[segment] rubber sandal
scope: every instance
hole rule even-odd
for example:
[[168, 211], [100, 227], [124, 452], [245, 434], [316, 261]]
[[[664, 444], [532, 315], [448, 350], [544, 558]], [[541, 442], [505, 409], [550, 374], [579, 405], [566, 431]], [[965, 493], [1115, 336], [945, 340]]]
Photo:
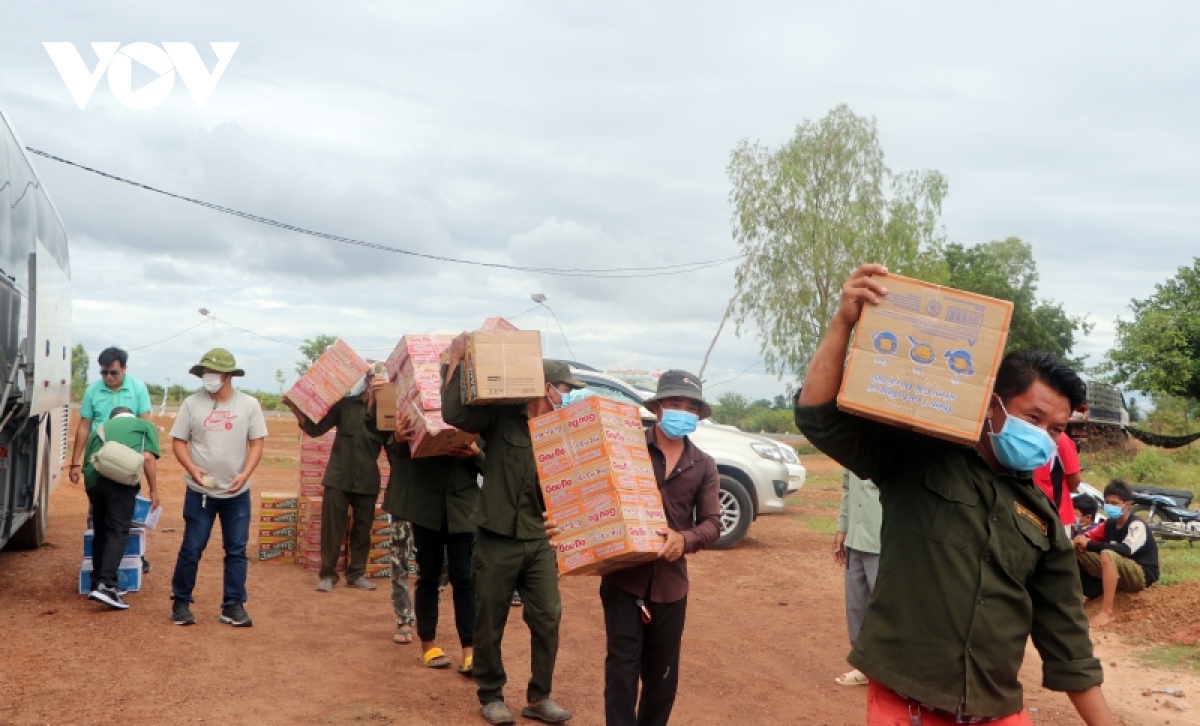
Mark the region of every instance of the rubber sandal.
[[449, 660], [442, 649], [438, 647], [431, 648], [422, 655], [422, 660], [425, 666], [429, 668], [440, 669], [448, 668], [451, 664]]
[[403, 626], [397, 630], [393, 637], [393, 642], [404, 645], [413, 643], [413, 632], [411, 628], [407, 626]]
[[836, 684], [844, 686], [863, 686], [868, 685], [869, 680], [867, 676], [857, 669], [855, 669], [835, 679]]
[[473, 655], [469, 655], [464, 657], [461, 665], [457, 668], [457, 672], [465, 676], [470, 677], [473, 675]]

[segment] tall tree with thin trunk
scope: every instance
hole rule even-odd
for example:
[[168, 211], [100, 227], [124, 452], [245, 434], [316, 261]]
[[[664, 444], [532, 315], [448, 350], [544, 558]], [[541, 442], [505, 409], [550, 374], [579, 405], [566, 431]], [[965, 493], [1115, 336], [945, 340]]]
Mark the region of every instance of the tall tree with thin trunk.
[[893, 271], [941, 283], [946, 273], [939, 254], [945, 238], [938, 222], [947, 188], [946, 179], [937, 171], [893, 173], [885, 164], [874, 119], [856, 115], [847, 105], [839, 105], [818, 121], [800, 123], [793, 137], [776, 150], [744, 141], [733, 151], [728, 171], [731, 179], [734, 237], [747, 258], [735, 275], [736, 294], [730, 308], [739, 333], [751, 323], [757, 328], [766, 370], [779, 375], [802, 375], [837, 306], [842, 283], [859, 263], [883, 262]]

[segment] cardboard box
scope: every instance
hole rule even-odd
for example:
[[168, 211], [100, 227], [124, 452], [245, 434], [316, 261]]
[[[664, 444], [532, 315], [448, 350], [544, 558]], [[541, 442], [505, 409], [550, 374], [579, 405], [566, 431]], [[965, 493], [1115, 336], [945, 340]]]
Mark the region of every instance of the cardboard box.
[[[146, 553], [146, 536], [144, 530], [135, 528], [129, 530], [125, 548], [122, 557], [140, 557]], [[94, 531], [90, 529], [84, 533], [83, 554], [85, 558], [93, 558], [94, 536]]]
[[389, 564], [391, 563], [389, 550], [385, 549], [373, 549], [368, 552], [367, 561], [367, 565], [376, 564]]
[[665, 514], [636, 407], [597, 397], [593, 397], [529, 421], [545, 506], [563, 533], [557, 540], [559, 571], [565, 574], [602, 574], [654, 559], [664, 540], [656, 531], [666, 526]]
[[301, 483], [299, 490], [299, 495], [306, 497], [322, 497], [324, 493], [324, 488], [321, 484]]
[[374, 564], [368, 563], [366, 567], [365, 577], [372, 579], [390, 579], [391, 575], [391, 568], [390, 564]]
[[297, 539], [294, 535], [287, 537], [259, 537], [257, 549], [261, 551], [266, 550], [277, 549], [293, 551], [297, 549]]
[[299, 503], [297, 495], [290, 493], [268, 492], [262, 492], [260, 495], [260, 510], [294, 510], [298, 509]]
[[334, 404], [349, 392], [355, 383], [367, 372], [369, 365], [342, 340], [338, 339], [311, 365], [309, 369], [285, 394], [312, 422], [319, 422]]
[[395, 384], [389, 382], [384, 384], [375, 394], [376, 416], [376, 427], [381, 431], [394, 431], [396, 423], [397, 397], [397, 392]]
[[479, 330], [486, 331], [514, 331], [519, 329], [515, 325], [503, 318], [499, 317], [487, 318], [481, 326]]
[[266, 523], [260, 522], [259, 527], [259, 538], [275, 538], [286, 537], [294, 539], [297, 535], [297, 527], [294, 522], [288, 523]]
[[888, 275], [883, 281], [889, 291], [878, 306], [865, 306], [854, 335], [837, 401], [840, 410], [974, 447], [981, 433], [998, 366], [1003, 355], [1014, 306], [1010, 302], [933, 285], [897, 275]]
[[441, 354], [448, 349], [454, 338], [452, 335], [405, 335], [399, 342], [385, 361], [384, 366], [390, 381], [394, 382], [399, 378], [404, 361], [438, 367], [440, 363]]
[[397, 415], [403, 417], [408, 425], [415, 429], [414, 437], [409, 441], [410, 452], [413, 458], [445, 455], [451, 449], [467, 445], [475, 441], [476, 435], [455, 428], [445, 423], [441, 417], [440, 411], [422, 411], [410, 400], [405, 400], [399, 410]]
[[545, 387], [540, 336], [537, 331], [474, 331], [470, 336], [463, 363], [462, 386], [462, 397], [465, 404], [496, 404], [523, 403], [543, 396]]
[[398, 400], [409, 398], [423, 410], [440, 410], [442, 406], [441, 395], [442, 380], [441, 379], [440, 364], [414, 364], [411, 359], [406, 359], [401, 366], [400, 374], [396, 381], [396, 392]]
[[[142, 584], [142, 557], [127, 557], [121, 559], [117, 574], [117, 588], [130, 592], [138, 592]], [[91, 592], [91, 576], [94, 566], [93, 559], [89, 557], [82, 560], [79, 575], [79, 594], [85, 595]]]
[[293, 550], [288, 550], [276, 549], [274, 550], [260, 550], [258, 553], [258, 561], [267, 563], [278, 564], [296, 564], [298, 560], [297, 553]]
[[276, 510], [265, 509], [260, 510], [259, 519], [260, 524], [285, 523], [290, 523], [294, 524], [298, 522], [298, 514], [297, 510]]

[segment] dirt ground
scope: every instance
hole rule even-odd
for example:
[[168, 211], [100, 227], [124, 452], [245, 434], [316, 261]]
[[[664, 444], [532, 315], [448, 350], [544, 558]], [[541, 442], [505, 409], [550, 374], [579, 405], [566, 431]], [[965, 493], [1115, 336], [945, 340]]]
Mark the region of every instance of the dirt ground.
[[[130, 611], [111, 612], [75, 593], [88, 502], [81, 488], [64, 481], [52, 497], [48, 543], [38, 552], [0, 552], [0, 724], [214, 723], [229, 724], [479, 724], [473, 683], [452, 671], [432, 671], [420, 665], [418, 647], [392, 644], [393, 623], [386, 585], [371, 593], [340, 587], [328, 595], [314, 592], [316, 578], [296, 566], [252, 563], [248, 582], [253, 629], [234, 629], [217, 623], [221, 578], [219, 537], [214, 537], [201, 567], [194, 609], [200, 622], [187, 629], [170, 624], [170, 576], [182, 531], [182, 471], [168, 452], [159, 466], [165, 510], [159, 531], [150, 534], [148, 556], [154, 567], [141, 592], [129, 594]], [[829, 557], [830, 538], [801, 523], [800, 517], [834, 516], [839, 490], [831, 461], [807, 456], [811, 479], [784, 514], [760, 518], [740, 546], [731, 551], [702, 553], [689, 559], [692, 583], [675, 724], [861, 724], [864, 719], [866, 690], [837, 687], [832, 679], [848, 668], [841, 576]], [[1141, 597], [1113, 633], [1099, 634], [1096, 647], [1105, 664], [1109, 698], [1124, 725], [1200, 724], [1200, 676], [1145, 668], [1119, 634], [1137, 625], [1151, 600]], [[575, 713], [576, 726], [602, 724], [603, 628], [595, 578], [565, 578], [562, 583], [564, 611], [554, 699]], [[295, 491], [296, 429], [290, 419], [272, 417], [266, 455], [253, 483], [255, 491]], [[1078, 724], [1064, 695], [1039, 689], [1040, 665], [1031, 647], [1022, 676], [1036, 725]], [[519, 707], [528, 674], [528, 632], [514, 609], [505, 643], [509, 708]], [[1195, 614], [1200, 608], [1193, 588], [1166, 599]], [[1185, 699], [1141, 695], [1146, 688], [1182, 687]], [[442, 634], [453, 633], [448, 597], [442, 608]], [[442, 641], [457, 663], [457, 651], [445, 636]]]

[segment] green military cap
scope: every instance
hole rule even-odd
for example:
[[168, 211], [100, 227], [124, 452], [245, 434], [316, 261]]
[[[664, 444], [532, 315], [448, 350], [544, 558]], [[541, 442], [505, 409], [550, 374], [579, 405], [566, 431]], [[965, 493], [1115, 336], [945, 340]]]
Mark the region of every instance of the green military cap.
[[543, 360], [544, 378], [547, 383], [557, 384], [561, 383], [569, 385], [572, 389], [581, 389], [587, 387], [585, 383], [573, 377], [570, 370], [569, 364], [563, 361], [548, 359]]
[[229, 373], [235, 376], [244, 376], [244, 371], [236, 366], [235, 356], [227, 350], [222, 348], [214, 348], [207, 352], [202, 358], [198, 364], [190, 368], [189, 372], [194, 376], [201, 377], [206, 369], [222, 373]]

